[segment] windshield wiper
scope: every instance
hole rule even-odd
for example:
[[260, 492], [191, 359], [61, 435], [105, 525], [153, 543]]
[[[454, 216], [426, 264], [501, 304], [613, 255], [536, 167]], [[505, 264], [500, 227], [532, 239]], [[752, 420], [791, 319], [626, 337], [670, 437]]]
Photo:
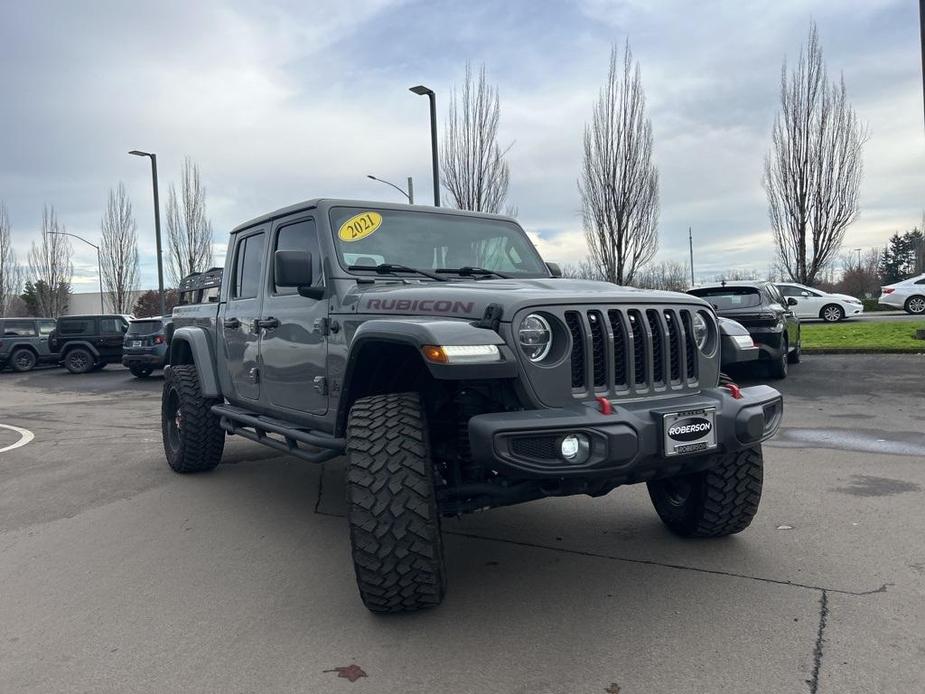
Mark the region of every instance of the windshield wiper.
[[464, 266], [459, 268], [439, 268], [434, 271], [438, 273], [448, 273], [457, 274], [461, 276], [468, 276], [473, 277], [493, 275], [499, 278], [506, 279], [510, 278], [510, 276], [496, 271], [493, 271], [479, 267], [468, 266]]
[[383, 263], [374, 266], [370, 265], [350, 265], [347, 269], [351, 271], [362, 270], [367, 270], [374, 271], [378, 274], [393, 274], [401, 272], [412, 273], [418, 274], [433, 279], [440, 281], [448, 281], [447, 278], [438, 275], [425, 270], [409, 267], [404, 265], [387, 263]]

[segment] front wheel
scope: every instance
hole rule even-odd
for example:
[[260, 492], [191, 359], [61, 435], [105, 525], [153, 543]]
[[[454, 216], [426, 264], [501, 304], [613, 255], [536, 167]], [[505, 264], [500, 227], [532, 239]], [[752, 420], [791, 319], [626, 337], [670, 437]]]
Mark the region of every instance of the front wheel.
[[838, 322], [844, 319], [845, 313], [842, 307], [835, 304], [830, 304], [823, 307], [820, 313], [820, 317], [826, 322], [833, 323]]
[[10, 362], [13, 369], [18, 372], [27, 372], [32, 370], [35, 366], [37, 362], [37, 358], [34, 352], [29, 349], [23, 348], [19, 348], [13, 352], [10, 358]]
[[221, 460], [226, 432], [220, 426], [219, 418], [211, 412], [212, 406], [222, 401], [202, 395], [195, 365], [173, 366], [166, 371], [162, 399], [162, 436], [167, 462], [174, 471], [180, 473], [204, 472], [214, 469]]
[[908, 313], [914, 315], [920, 315], [925, 314], [925, 297], [919, 296], [912, 296], [905, 302], [904, 310]]
[[786, 378], [788, 374], [788, 364], [789, 344], [786, 338], [782, 344], [780, 354], [775, 357], [768, 364], [769, 373], [770, 377], [778, 380]]
[[365, 397], [356, 401], [350, 410], [346, 441], [347, 466], [346, 477], [348, 512], [354, 568], [361, 597], [366, 607], [376, 613], [412, 611], [441, 604], [445, 591], [446, 580], [439, 512], [436, 501], [433, 470], [424, 414], [419, 394], [404, 393]]
[[757, 446], [734, 453], [716, 454], [714, 466], [697, 473], [649, 482], [648, 489], [654, 506], [660, 518], [671, 531], [684, 537], [719, 537], [737, 533], [748, 527], [758, 510], [763, 485], [763, 461], [761, 447]]

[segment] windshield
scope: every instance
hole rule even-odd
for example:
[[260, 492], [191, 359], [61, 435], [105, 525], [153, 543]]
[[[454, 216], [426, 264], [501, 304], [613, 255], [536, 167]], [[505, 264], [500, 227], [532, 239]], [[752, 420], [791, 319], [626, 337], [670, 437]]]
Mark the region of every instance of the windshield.
[[159, 320], [150, 320], [146, 321], [133, 321], [129, 324], [128, 333], [130, 335], [146, 335], [158, 332], [162, 329], [162, 322]]
[[331, 209], [330, 216], [337, 252], [343, 267], [394, 264], [428, 270], [474, 267], [518, 277], [549, 277], [548, 270], [530, 241], [516, 224], [506, 221], [419, 211], [337, 207]]
[[718, 311], [732, 309], [752, 307], [761, 305], [761, 297], [758, 289], [750, 287], [727, 287], [723, 288], [714, 288], [694, 289], [689, 291], [690, 294], [701, 297], [712, 304]]

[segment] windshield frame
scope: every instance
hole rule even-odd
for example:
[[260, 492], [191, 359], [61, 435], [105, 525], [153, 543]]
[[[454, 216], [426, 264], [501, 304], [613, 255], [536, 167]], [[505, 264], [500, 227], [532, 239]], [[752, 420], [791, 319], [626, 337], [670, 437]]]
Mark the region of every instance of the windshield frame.
[[[393, 274], [379, 274], [375, 272], [375, 266], [370, 266], [369, 270], [351, 270], [342, 255], [341, 251], [342, 247], [337, 236], [337, 225], [333, 216], [340, 210], [350, 210], [355, 214], [366, 210], [380, 213], [408, 213], [416, 215], [432, 215], [439, 218], [458, 217], [484, 221], [508, 226], [511, 232], [520, 236], [526, 247], [536, 260], [542, 271], [534, 273], [520, 273], [504, 270], [498, 270], [511, 279], [533, 279], [550, 278], [552, 275], [538, 250], [524, 230], [515, 220], [497, 216], [473, 214], [464, 211], [403, 208], [391, 205], [357, 205], [351, 201], [350, 205], [341, 203], [332, 205], [327, 209], [325, 214], [334, 256], [340, 269], [351, 279], [360, 278], [375, 280], [417, 280], [427, 282], [437, 281], [420, 275], [398, 271]], [[446, 272], [446, 279], [451, 280], [462, 279], [466, 280], [483, 281], [480, 277], [466, 275], [461, 276]], [[434, 272], [441, 268], [421, 267], [425, 271]], [[490, 274], [484, 279], [494, 279]]]

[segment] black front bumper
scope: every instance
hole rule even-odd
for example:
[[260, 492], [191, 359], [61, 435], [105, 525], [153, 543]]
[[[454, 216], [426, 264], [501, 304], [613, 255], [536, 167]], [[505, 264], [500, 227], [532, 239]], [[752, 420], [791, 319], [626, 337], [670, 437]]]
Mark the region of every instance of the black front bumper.
[[[473, 461], [510, 477], [541, 479], [600, 478], [621, 484], [637, 482], [693, 471], [709, 466], [712, 456], [703, 454], [665, 457], [662, 418], [663, 414], [707, 408], [715, 410], [716, 448], [710, 454], [737, 451], [757, 444], [773, 436], [779, 426], [783, 407], [781, 393], [767, 386], [741, 388], [741, 398], [737, 399], [725, 388], [708, 389], [696, 394], [636, 403], [612, 403], [612, 414], [603, 414], [596, 403], [566, 408], [483, 414], [469, 420], [469, 435]], [[558, 454], [561, 438], [572, 433], [583, 433], [591, 440], [591, 453], [587, 461], [580, 464], [569, 463]]]

